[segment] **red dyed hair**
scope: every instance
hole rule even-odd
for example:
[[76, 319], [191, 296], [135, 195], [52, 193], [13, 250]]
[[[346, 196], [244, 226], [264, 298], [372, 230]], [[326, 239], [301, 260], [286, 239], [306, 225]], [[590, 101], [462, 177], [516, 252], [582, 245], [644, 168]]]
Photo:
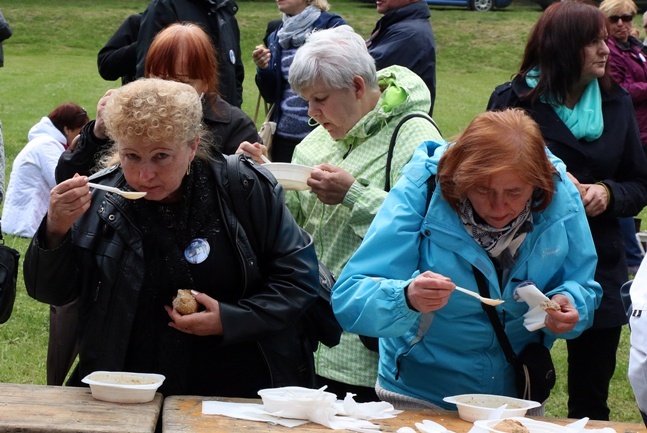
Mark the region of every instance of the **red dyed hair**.
[[59, 105], [47, 116], [58, 130], [65, 135], [64, 127], [71, 129], [77, 129], [89, 122], [89, 118], [85, 109], [75, 103], [67, 102]]
[[555, 186], [553, 175], [557, 172], [547, 155], [543, 138], [536, 122], [521, 109], [508, 109], [503, 111], [486, 112], [479, 115], [471, 122], [455, 143], [448, 147], [438, 164], [438, 181], [443, 195], [453, 209], [457, 210], [457, 203], [467, 196], [467, 191], [490, 176], [505, 171], [512, 171], [523, 180], [535, 188], [531, 205], [532, 211], [540, 211], [546, 208], [552, 200]]
[[182, 61], [186, 64], [190, 79], [198, 79], [206, 83], [209, 92], [218, 92], [218, 67], [215, 49], [209, 36], [197, 25], [193, 23], [173, 23], [158, 33], [150, 45], [146, 58], [145, 67], [145, 78], [156, 77], [164, 79], [178, 80], [179, 74], [177, 67]]

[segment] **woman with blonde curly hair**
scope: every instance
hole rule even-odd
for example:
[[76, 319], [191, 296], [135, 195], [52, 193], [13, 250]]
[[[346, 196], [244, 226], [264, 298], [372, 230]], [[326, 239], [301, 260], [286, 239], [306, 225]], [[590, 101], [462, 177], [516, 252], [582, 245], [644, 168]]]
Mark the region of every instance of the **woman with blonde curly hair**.
[[[314, 380], [313, 359], [299, 320], [318, 295], [318, 267], [311, 238], [297, 226], [284, 204], [282, 191], [270, 177], [242, 157], [208, 153], [201, 155], [202, 110], [199, 96], [190, 85], [161, 79], [141, 79], [114, 91], [107, 99], [103, 116], [106, 133], [115, 144], [105, 162], [118, 161], [100, 172], [93, 181], [124, 190], [146, 192], [142, 200], [129, 200], [118, 194], [90, 188], [87, 177], [78, 175], [56, 185], [51, 192], [49, 211], [25, 256], [25, 277], [28, 293], [38, 301], [59, 305], [79, 299], [79, 362], [67, 384], [80, 386], [82, 377], [97, 370], [162, 373], [166, 378], [160, 390], [165, 395], [211, 395], [254, 398], [262, 388], [292, 385], [310, 386]], [[264, 209], [241, 222], [232, 206], [233, 179], [238, 179], [247, 205]], [[171, 305], [181, 289], [198, 303], [196, 312], [179, 311]], [[228, 178], [232, 163], [236, 168], [235, 177]]]

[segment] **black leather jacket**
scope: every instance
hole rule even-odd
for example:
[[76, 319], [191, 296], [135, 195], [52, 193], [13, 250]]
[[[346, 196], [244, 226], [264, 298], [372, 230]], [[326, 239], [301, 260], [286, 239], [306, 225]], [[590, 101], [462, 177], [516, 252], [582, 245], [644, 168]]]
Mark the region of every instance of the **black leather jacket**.
[[[298, 226], [285, 206], [283, 190], [267, 172], [245, 157], [241, 164], [240, 185], [250, 208], [260, 210], [250, 215], [253, 233], [245, 233], [233, 212], [227, 186], [226, 159], [242, 157], [217, 155], [210, 166], [214, 173], [217, 187], [213, 192], [221, 204], [223, 220], [239, 260], [240, 281], [244, 281], [237, 302], [219, 303], [224, 333], [218, 344], [251, 344], [259, 354], [257, 368], [266, 370], [273, 386], [299, 385], [307, 387], [312, 376], [312, 353], [301, 335], [299, 320], [303, 311], [316, 300], [319, 285], [317, 261], [311, 237]], [[78, 379], [95, 370], [123, 370], [144, 275], [144, 253], [140, 231], [133, 223], [128, 200], [114, 194], [94, 190], [90, 209], [73, 226], [64, 242], [53, 250], [44, 248], [44, 223], [32, 241], [24, 259], [24, 274], [27, 291], [31, 297], [49, 304], [62, 305], [80, 296], [80, 356], [76, 374], [69, 384], [80, 385]], [[121, 168], [105, 170], [99, 182], [123, 188], [126, 183]], [[232, 365], [223, 375], [245, 377], [245, 372]], [[256, 257], [246, 235], [254, 236], [261, 253]], [[234, 388], [229, 396], [238, 396]]]

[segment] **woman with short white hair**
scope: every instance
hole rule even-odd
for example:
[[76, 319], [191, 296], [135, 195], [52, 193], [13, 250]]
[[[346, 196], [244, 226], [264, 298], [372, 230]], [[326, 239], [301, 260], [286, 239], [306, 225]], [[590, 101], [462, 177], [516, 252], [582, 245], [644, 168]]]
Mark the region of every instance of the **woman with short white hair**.
[[[390, 188], [400, 177], [400, 171], [423, 141], [443, 139], [427, 114], [431, 104], [429, 90], [422, 79], [405, 67], [393, 66], [376, 72], [374, 60], [368, 53], [364, 40], [347, 25], [335, 28], [314, 32], [296, 54], [290, 70], [290, 84], [293, 90], [308, 102], [310, 121], [319, 125], [295, 149], [292, 162], [315, 167], [307, 183], [311, 191], [291, 191], [285, 196], [288, 207], [300, 225], [313, 236], [317, 256], [335, 275], [339, 275], [351, 256], [359, 246]], [[326, 385], [342, 399], [348, 391], [356, 394], [356, 401], [377, 400], [374, 388], [376, 382], [378, 354], [364, 346], [356, 334], [343, 333], [340, 344], [332, 349], [321, 345], [315, 356], [319, 385]], [[263, 145], [244, 143], [239, 150], [252, 154], [259, 161]], [[416, 116], [408, 121], [409, 114]]]

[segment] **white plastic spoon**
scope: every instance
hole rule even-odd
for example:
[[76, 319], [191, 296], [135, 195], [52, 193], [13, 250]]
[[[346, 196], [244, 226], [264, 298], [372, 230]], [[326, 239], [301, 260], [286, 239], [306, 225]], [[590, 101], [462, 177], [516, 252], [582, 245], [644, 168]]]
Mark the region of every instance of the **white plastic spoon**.
[[485, 297], [483, 297], [479, 294], [475, 292], [466, 289], [458, 286], [456, 286], [455, 289], [466, 294], [474, 297], [478, 299], [483, 303], [487, 305], [496, 306], [501, 304], [505, 302], [504, 300], [498, 299], [493, 299]]
[[504, 412], [508, 405], [509, 404], [505, 403], [492, 411], [489, 415], [488, 418], [490, 420], [496, 420], [501, 419]]
[[272, 161], [267, 157], [263, 154], [261, 152], [261, 158], [264, 162], [265, 163], [271, 163]]
[[92, 188], [97, 189], [103, 190], [115, 193], [123, 196], [128, 199], [134, 200], [139, 199], [145, 196], [147, 192], [124, 191], [114, 187], [97, 184], [89, 182], [88, 186]]

